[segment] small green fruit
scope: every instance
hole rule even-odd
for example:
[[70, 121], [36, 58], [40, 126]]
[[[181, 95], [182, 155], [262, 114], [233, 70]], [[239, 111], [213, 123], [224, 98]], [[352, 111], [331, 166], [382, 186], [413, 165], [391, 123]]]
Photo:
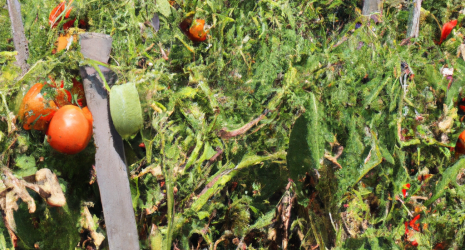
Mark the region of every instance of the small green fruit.
[[137, 133], [141, 129], [143, 125], [142, 111], [139, 96], [136, 88], [134, 83], [125, 83], [127, 84], [117, 85], [112, 87], [110, 93], [110, 111], [112, 120], [117, 131], [121, 136], [122, 138], [126, 140]]

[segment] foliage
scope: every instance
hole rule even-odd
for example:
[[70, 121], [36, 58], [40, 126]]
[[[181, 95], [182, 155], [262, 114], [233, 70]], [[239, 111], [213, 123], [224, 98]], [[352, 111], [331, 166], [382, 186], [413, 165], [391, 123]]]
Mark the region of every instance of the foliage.
[[[144, 124], [138, 135], [124, 142], [141, 249], [199, 248], [235, 249], [242, 243], [253, 249], [301, 248], [310, 249], [318, 244], [323, 249], [400, 249], [412, 247], [412, 238], [406, 236], [405, 223], [420, 213], [421, 230], [413, 235], [419, 247], [431, 249], [437, 244], [459, 249], [464, 247], [464, 214], [463, 159], [453, 152], [458, 136], [465, 128], [461, 121], [465, 111], [457, 108], [463, 97], [464, 59], [455, 55], [463, 39], [463, 0], [423, 1], [423, 16], [419, 38], [404, 40], [408, 21], [408, 7], [401, 1], [384, 1], [382, 22], [377, 24], [361, 15], [362, 1], [222, 0], [162, 0], [88, 1], [74, 0], [73, 14], [89, 23], [88, 31], [109, 34], [113, 39], [110, 67], [119, 75], [117, 84], [134, 83], [139, 93]], [[15, 215], [21, 249], [33, 249], [36, 242], [43, 249], [69, 249], [90, 244], [87, 240], [90, 232], [80, 224], [82, 207], [87, 205], [99, 232], [104, 232], [104, 222], [97, 183], [90, 184], [95, 148], [92, 144], [76, 156], [63, 155], [52, 150], [40, 131], [24, 131], [14, 116], [23, 95], [33, 83], [46, 81], [48, 74], [72, 87], [72, 78], [79, 76], [79, 65], [84, 61], [77, 44], [55, 54], [51, 53], [61, 29], [50, 29], [48, 14], [60, 2], [49, 0], [21, 1], [24, 26], [29, 45], [29, 72], [22, 76], [15, 65], [7, 11], [0, 10], [0, 66], [0, 93], [3, 99], [0, 108], [0, 164], [9, 167], [17, 177], [24, 177], [42, 168], [50, 168], [58, 177], [67, 197], [67, 206], [63, 208], [48, 207], [41, 197], [34, 196], [39, 209], [30, 215], [23, 203]], [[213, 26], [205, 43], [192, 43], [177, 26], [189, 12]], [[459, 23], [446, 42], [437, 46], [442, 23], [458, 18]], [[0, 246], [12, 248], [6, 228], [1, 225]], [[454, 69], [452, 85], [441, 73], [442, 67]], [[160, 28], [157, 32], [150, 23], [155, 12], [159, 15]], [[406, 183], [412, 184], [405, 198], [401, 192]]]

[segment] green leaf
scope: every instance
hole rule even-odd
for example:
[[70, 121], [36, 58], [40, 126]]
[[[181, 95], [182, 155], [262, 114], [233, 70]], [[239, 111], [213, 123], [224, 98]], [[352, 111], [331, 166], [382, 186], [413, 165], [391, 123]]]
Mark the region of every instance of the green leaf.
[[390, 80], [392, 78], [388, 77], [387, 77], [385, 81], [381, 84], [379, 84], [375, 90], [371, 92], [371, 94], [366, 100], [364, 104], [365, 109], [368, 105], [370, 105], [373, 100], [379, 95], [382, 90], [387, 84]]
[[393, 157], [387, 149], [381, 146], [379, 147], [381, 152], [384, 159], [391, 164], [395, 164], [395, 161]]
[[[150, 242], [151, 250], [159, 250], [163, 249], [163, 239], [162, 232], [157, 228], [151, 233], [150, 238]], [[153, 226], [155, 226], [154, 224]]]
[[209, 217], [210, 215], [208, 212], [204, 211], [199, 211], [197, 214], [197, 215], [199, 219], [199, 220], [203, 220], [205, 218]]
[[366, 158], [366, 162], [360, 172], [361, 174], [358, 178], [354, 184], [354, 185], [358, 183], [367, 173], [381, 163], [383, 158], [380, 148], [378, 144], [378, 140], [374, 131], [372, 130], [371, 129], [372, 142], [372, 146], [370, 151]]
[[310, 97], [308, 105], [306, 106], [307, 110], [304, 114], [308, 121], [308, 125], [309, 133], [307, 137], [307, 142], [310, 148], [311, 155], [314, 167], [319, 169], [320, 165], [320, 161], [324, 154], [324, 139], [323, 134], [324, 136], [325, 129], [321, 121], [321, 117], [324, 111], [320, 106], [319, 102], [313, 93], [310, 93]]
[[183, 87], [177, 94], [177, 96], [182, 99], [189, 98], [194, 98], [197, 93], [198, 90], [190, 87]]
[[290, 173], [291, 178], [295, 180], [299, 179], [299, 175], [303, 175], [307, 171], [312, 168], [312, 162], [311, 153], [306, 140], [308, 133], [307, 121], [303, 114], [296, 121], [290, 135], [288, 152], [287, 157], [287, 163]]
[[324, 136], [326, 130], [321, 121], [321, 117], [323, 113], [318, 101], [313, 93], [309, 93], [310, 97], [306, 106], [307, 110], [302, 116], [297, 119], [291, 133], [287, 158], [287, 161], [291, 176], [294, 179], [298, 179], [299, 175], [303, 174], [313, 168], [319, 169], [321, 165], [320, 162], [324, 154]]
[[8, 61], [12, 61], [16, 60], [15, 57], [18, 53], [17, 51], [4, 51], [0, 52], [0, 63], [4, 63]]
[[448, 168], [443, 172], [441, 181], [437, 184], [435, 189], [434, 194], [430, 199], [426, 201], [424, 205], [428, 206], [442, 196], [448, 187], [449, 183], [450, 183], [455, 180], [459, 171], [463, 168], [465, 168], [465, 158], [460, 158], [460, 160], [456, 162], [453, 166]]
[[21, 170], [15, 172], [15, 176], [20, 177], [26, 176], [33, 175], [36, 173], [37, 169], [35, 161], [35, 158], [32, 156], [20, 155], [22, 156], [18, 156], [15, 161], [16, 162], [16, 166], [20, 168]]
[[157, 0], [156, 2], [158, 6], [158, 8], [161, 14], [165, 16], [165, 17], [169, 17], [171, 14], [171, 7], [168, 1], [169, 0]]
[[275, 218], [275, 211], [273, 210], [265, 214], [260, 217], [249, 229], [249, 231], [253, 230], [254, 229], [259, 229], [264, 228], [271, 224], [273, 219]]

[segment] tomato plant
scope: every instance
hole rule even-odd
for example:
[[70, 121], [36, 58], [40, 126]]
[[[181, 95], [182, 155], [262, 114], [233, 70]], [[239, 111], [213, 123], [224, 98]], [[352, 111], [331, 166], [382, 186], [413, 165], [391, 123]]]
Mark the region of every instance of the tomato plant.
[[90, 141], [92, 133], [92, 116], [87, 107], [83, 108], [82, 110], [78, 107], [71, 105], [65, 105], [56, 112], [51, 121], [47, 133], [47, 140], [51, 147], [62, 153], [69, 154], [75, 154], [85, 149]]
[[56, 101], [44, 99], [45, 93], [41, 93], [44, 86], [42, 83], [37, 83], [33, 85], [23, 98], [18, 115], [19, 119], [24, 121], [23, 128], [27, 130], [33, 129], [38, 130], [45, 130], [47, 123], [51, 120], [53, 115], [58, 108], [55, 102]]

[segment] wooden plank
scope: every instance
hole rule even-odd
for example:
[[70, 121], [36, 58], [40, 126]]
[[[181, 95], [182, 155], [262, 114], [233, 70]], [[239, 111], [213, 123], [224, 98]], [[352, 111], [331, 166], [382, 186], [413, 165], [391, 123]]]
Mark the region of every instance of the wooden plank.
[[[103, 209], [109, 245], [110, 250], [139, 250], [139, 244], [130, 190], [125, 156], [123, 142], [120, 136], [115, 129], [111, 119], [109, 108], [108, 94], [103, 85], [103, 81], [93, 67], [86, 66], [80, 68], [80, 73], [82, 77], [88, 106], [93, 116], [94, 121], [93, 125], [94, 139], [96, 147], [95, 163], [99, 188]], [[112, 39], [110, 36], [96, 33], [85, 33], [80, 35], [81, 52], [85, 57], [105, 63], [107, 63], [110, 55]], [[109, 84], [116, 82], [116, 74], [107, 68], [101, 66], [100, 69]]]

